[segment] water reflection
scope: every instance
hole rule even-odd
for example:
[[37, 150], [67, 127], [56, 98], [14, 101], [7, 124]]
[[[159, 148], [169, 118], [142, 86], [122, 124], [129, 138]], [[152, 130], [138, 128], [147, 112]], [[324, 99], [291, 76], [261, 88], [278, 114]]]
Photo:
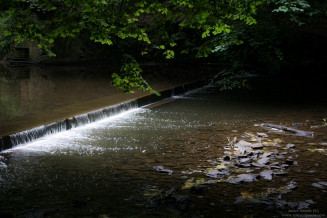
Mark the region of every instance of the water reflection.
[[[326, 128], [316, 129], [316, 138], [269, 134], [271, 138], [281, 138], [283, 147], [290, 142], [296, 145], [296, 151], [290, 155], [300, 165], [289, 167], [288, 176], [275, 177], [272, 181], [263, 180], [242, 184], [218, 183], [208, 185], [208, 191], [199, 195], [188, 190], [180, 190], [178, 194], [190, 196], [190, 202], [183, 208], [160, 207], [156, 210], [147, 209], [145, 204], [137, 204], [128, 200], [130, 196], [142, 195], [145, 185], [154, 185], [161, 189], [169, 190], [173, 187], [181, 188], [186, 183], [179, 175], [181, 171], [205, 169], [212, 166], [209, 162], [224, 155], [224, 147], [228, 142], [227, 138], [240, 137], [243, 132], [257, 132], [266, 131], [253, 124], [265, 122], [278, 122], [286, 124], [311, 120], [313, 124], [318, 124], [324, 116], [321, 112], [326, 111], [326, 103], [317, 103], [310, 108], [310, 103], [303, 102], [303, 107], [299, 107], [295, 102], [287, 105], [279, 103], [286, 101], [279, 96], [275, 98], [263, 98], [270, 93], [258, 93], [254, 96], [252, 91], [217, 92], [217, 88], [213, 85], [181, 96], [175, 97], [174, 101], [154, 107], [136, 109], [123, 116], [70, 130], [2, 153], [5, 159], [1, 160], [7, 167], [0, 170], [0, 190], [1, 210], [16, 213], [33, 208], [41, 210], [60, 209], [53, 217], [98, 217], [105, 214], [109, 217], [143, 217], [147, 214], [156, 212], [159, 217], [174, 217], [177, 210], [181, 212], [180, 217], [237, 217], [252, 216], [265, 217], [280, 216], [275, 210], [264, 210], [266, 205], [244, 205], [234, 204], [235, 199], [244, 191], [256, 193], [266, 192], [268, 188], [279, 188], [296, 178], [299, 189], [282, 196], [283, 200], [295, 202], [309, 200], [316, 202], [311, 208], [324, 213], [324, 203], [327, 199], [326, 193], [310, 185], [316, 180], [327, 181], [325, 162], [327, 154], [309, 151], [315, 142], [320, 149], [318, 143], [327, 142]], [[174, 171], [171, 176], [156, 172], [152, 166], [161, 166]], [[73, 207], [72, 200], [86, 202], [82, 207]], [[196, 178], [204, 178], [205, 174], [199, 172], [189, 175]]]
[[100, 71], [98, 68], [72, 67], [42, 68], [37, 67], [15, 68], [8, 68], [0, 67], [0, 121], [3, 121], [39, 112], [51, 110], [73, 104], [88, 101], [119, 92], [119, 91], [110, 87], [111, 74], [107, 73], [116, 70], [108, 67], [102, 67]]

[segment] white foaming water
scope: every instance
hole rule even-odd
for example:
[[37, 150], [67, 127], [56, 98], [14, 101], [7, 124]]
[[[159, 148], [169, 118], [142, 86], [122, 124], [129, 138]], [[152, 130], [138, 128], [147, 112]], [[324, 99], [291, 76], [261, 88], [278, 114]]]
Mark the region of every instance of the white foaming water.
[[[82, 126], [77, 127], [63, 132], [59, 132], [55, 134], [49, 135], [31, 142], [21, 145], [15, 147], [1, 152], [2, 153], [19, 153], [20, 155], [27, 156], [33, 153], [45, 153], [56, 154], [60, 153], [65, 154], [74, 154], [78, 153], [82, 155], [92, 155], [96, 153], [102, 153], [108, 148], [94, 146], [87, 142], [96, 140], [96, 139], [88, 137], [88, 133], [93, 130], [92, 129], [104, 127], [116, 127], [117, 123], [122, 120], [127, 119], [132, 119], [135, 114], [143, 111], [147, 111], [147, 109], [139, 108], [135, 108], [102, 120]], [[113, 147], [111, 150], [115, 150]], [[79, 142], [83, 141], [83, 143]]]

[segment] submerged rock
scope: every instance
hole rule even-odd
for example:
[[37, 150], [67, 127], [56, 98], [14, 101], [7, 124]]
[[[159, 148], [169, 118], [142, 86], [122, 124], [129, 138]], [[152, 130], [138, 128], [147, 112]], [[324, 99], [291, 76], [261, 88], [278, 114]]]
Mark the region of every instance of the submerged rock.
[[3, 169], [7, 169], [7, 165], [4, 163], [0, 161], [0, 170]]
[[196, 185], [192, 187], [191, 187], [190, 191], [195, 194], [199, 194], [202, 195], [206, 193], [208, 189], [208, 187], [204, 185]]

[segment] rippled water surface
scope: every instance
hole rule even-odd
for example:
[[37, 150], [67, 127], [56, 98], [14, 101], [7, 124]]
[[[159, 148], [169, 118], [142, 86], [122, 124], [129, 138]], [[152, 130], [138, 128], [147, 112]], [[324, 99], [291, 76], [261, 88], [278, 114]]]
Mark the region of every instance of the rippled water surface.
[[[288, 215], [305, 214], [304, 209], [300, 210], [286, 205], [284, 210], [268, 204], [245, 201], [240, 203], [235, 202], [239, 196], [252, 195], [249, 199], [267, 192], [273, 188], [280, 189], [296, 179], [297, 189], [283, 195], [269, 194], [266, 198], [284, 200], [288, 202], [314, 202], [306, 209], [310, 215], [326, 214], [325, 203], [327, 201], [326, 186], [322, 189], [312, 186], [312, 182], [327, 181], [326, 152], [327, 128], [309, 129], [314, 125], [320, 125], [327, 116], [325, 97], [313, 97], [297, 85], [281, 90], [277, 86], [271, 87], [262, 84], [261, 91], [251, 90], [240, 90], [221, 92], [213, 85], [173, 98], [170, 102], [157, 106], [134, 109], [121, 115], [44, 138], [34, 142], [3, 152], [0, 160], [3, 164], [0, 170], [0, 210], [13, 214], [32, 209], [40, 211], [60, 209], [48, 217], [116, 217], [256, 217], [279, 217], [282, 213]], [[210, 184], [204, 184], [206, 191], [200, 192], [185, 188], [186, 180], [192, 178], [196, 180], [202, 177], [205, 181], [214, 180], [205, 175], [205, 169], [213, 167], [213, 162], [223, 156], [229, 139], [248, 140], [240, 137], [245, 133], [267, 133], [270, 140], [278, 142], [278, 146], [266, 146], [261, 152], [276, 150], [280, 153], [287, 152], [285, 159], [298, 162], [285, 170], [289, 174], [282, 176], [273, 176], [272, 181], [261, 178], [256, 181], [240, 184], [234, 184], [226, 182], [217, 182]], [[166, 191], [176, 187], [175, 195], [188, 196], [188, 201], [182, 204], [161, 202], [157, 208], [149, 208], [149, 201], [144, 194], [149, 184]], [[307, 125], [295, 128], [315, 132], [314, 138], [272, 133], [257, 125], [265, 122], [289, 126], [293, 123], [303, 123]], [[157, 172], [153, 166], [160, 166], [173, 171], [172, 175]], [[143, 196], [145, 200], [136, 202], [130, 200], [130, 196]], [[295, 144], [295, 149], [285, 149], [286, 144]], [[249, 167], [254, 173], [261, 171], [254, 167]], [[182, 171], [187, 177], [180, 177]], [[76, 205], [78, 201], [82, 201], [81, 205]], [[302, 91], [294, 92], [295, 88]]]

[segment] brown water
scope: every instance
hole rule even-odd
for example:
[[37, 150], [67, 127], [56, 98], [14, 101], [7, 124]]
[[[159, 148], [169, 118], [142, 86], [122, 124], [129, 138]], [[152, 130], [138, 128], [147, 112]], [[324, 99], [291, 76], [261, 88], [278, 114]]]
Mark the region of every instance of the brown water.
[[[316, 137], [312, 138], [272, 133], [254, 124], [267, 122], [284, 125], [295, 123], [306, 123], [307, 125], [295, 128], [311, 131], [310, 126], [322, 124], [322, 119], [327, 117], [327, 105], [320, 85], [315, 83], [309, 89], [308, 81], [280, 80], [273, 81], [257, 80], [254, 90], [240, 90], [221, 92], [212, 85], [197, 91], [173, 98], [170, 102], [154, 107], [136, 109], [116, 117], [47, 137], [2, 153], [4, 159], [0, 160], [7, 166], [0, 169], [0, 211], [16, 213], [33, 208], [40, 211], [55, 209], [60, 209], [53, 217], [121, 217], [247, 217], [278, 217], [282, 215], [274, 209], [269, 210], [265, 204], [242, 203], [236, 204], [234, 200], [245, 192], [256, 194], [267, 192], [267, 188], [280, 188], [295, 179], [299, 188], [279, 197], [288, 202], [300, 202], [311, 200], [317, 203], [302, 211], [288, 207], [281, 211], [286, 216], [327, 214], [325, 207], [327, 196], [325, 190], [314, 187], [310, 184], [320, 181], [327, 181], [326, 153], [324, 149], [314, 152], [307, 150], [313, 148], [326, 149], [327, 135], [327, 128], [314, 129]], [[236, 137], [240, 140], [243, 132], [266, 132], [271, 140], [280, 138], [279, 147], [265, 147], [265, 150], [277, 150], [281, 153], [287, 151], [287, 159], [295, 160], [299, 164], [288, 167], [286, 176], [273, 176], [273, 180], [266, 180], [262, 178], [257, 181], [241, 184], [233, 184], [226, 182], [220, 182], [204, 185], [210, 188], [204, 193], [193, 193], [188, 189], [182, 189], [187, 180], [180, 178], [181, 171], [194, 170], [202, 170], [212, 167], [211, 163], [224, 155], [224, 148], [230, 139]], [[187, 203], [178, 205], [174, 204], [168, 206], [162, 203], [158, 209], [146, 209], [146, 199], [142, 202], [136, 203], [129, 200], [130, 196], [144, 195], [144, 185], [153, 185], [166, 190], [176, 187], [179, 195], [186, 195], [190, 198]], [[173, 171], [172, 176], [156, 172], [152, 166], [162, 166]], [[196, 171], [187, 178], [203, 178], [207, 181], [213, 179], [205, 176], [204, 172]], [[71, 204], [72, 199], [87, 201], [86, 205], [75, 208]], [[288, 143], [295, 144], [295, 149], [283, 150]], [[252, 167], [255, 173], [261, 171]], [[276, 195], [269, 195], [271, 199]]]

